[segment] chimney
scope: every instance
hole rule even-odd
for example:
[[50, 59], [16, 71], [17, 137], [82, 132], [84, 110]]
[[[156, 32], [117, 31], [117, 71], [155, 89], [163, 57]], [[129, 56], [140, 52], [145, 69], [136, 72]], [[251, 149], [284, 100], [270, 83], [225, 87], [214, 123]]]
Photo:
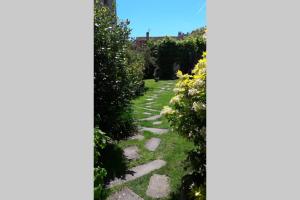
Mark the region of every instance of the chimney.
[[146, 40], [149, 40], [149, 32], [146, 32]]
[[184, 35], [182, 32], [178, 32], [178, 39], [183, 39]]

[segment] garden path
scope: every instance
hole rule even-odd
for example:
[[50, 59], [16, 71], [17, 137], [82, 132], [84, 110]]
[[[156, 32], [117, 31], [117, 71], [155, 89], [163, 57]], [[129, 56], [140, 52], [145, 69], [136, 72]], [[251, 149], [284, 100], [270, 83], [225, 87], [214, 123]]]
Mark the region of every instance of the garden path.
[[[129, 200], [158, 199], [164, 199], [168, 197], [170, 193], [170, 179], [172, 178], [165, 174], [157, 173], [158, 170], [165, 167], [168, 163], [162, 157], [164, 156], [155, 156], [161, 144], [168, 145], [166, 140], [160, 135], [169, 134], [168, 124], [164, 118], [160, 114], [162, 107], [168, 104], [171, 97], [174, 82], [163, 84], [163, 87], [158, 87], [149, 92], [146, 92], [141, 103], [135, 106], [135, 112], [138, 113], [136, 118], [139, 128], [139, 133], [129, 138], [128, 142], [125, 142], [123, 147], [124, 154], [133, 166], [125, 176], [123, 179], [117, 178], [113, 180], [108, 184], [108, 188], [119, 188], [107, 199], [112, 200]], [[130, 186], [130, 182], [135, 180], [144, 179], [143, 177], [147, 177], [147, 185], [144, 190], [144, 196], [141, 197], [134, 192]], [[154, 160], [145, 159], [147, 156], [151, 157]], [[166, 97], [162, 96], [167, 93], [170, 94]]]

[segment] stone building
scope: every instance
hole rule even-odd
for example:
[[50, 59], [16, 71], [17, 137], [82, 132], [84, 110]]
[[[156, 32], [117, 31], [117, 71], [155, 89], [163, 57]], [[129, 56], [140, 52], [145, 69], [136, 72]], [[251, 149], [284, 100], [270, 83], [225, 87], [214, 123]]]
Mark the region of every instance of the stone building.
[[[136, 37], [135, 42], [135, 46], [138, 48], [143, 47], [149, 39], [150, 40], [154, 40], [154, 41], [163, 39], [164, 38], [166, 37], [164, 36], [160, 36], [150, 37], [150, 36], [149, 32], [146, 32], [146, 37]], [[180, 40], [185, 39], [183, 38], [187, 35], [181, 32], [178, 32], [178, 35], [176, 36], [167, 36], [174, 39]]]

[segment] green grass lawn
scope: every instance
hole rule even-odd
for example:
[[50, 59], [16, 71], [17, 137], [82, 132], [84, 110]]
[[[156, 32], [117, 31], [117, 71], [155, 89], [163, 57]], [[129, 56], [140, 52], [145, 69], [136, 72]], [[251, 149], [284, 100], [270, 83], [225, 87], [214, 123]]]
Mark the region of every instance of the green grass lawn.
[[[115, 192], [121, 189], [125, 186], [129, 187], [133, 191], [146, 200], [150, 200], [151, 198], [146, 196], [146, 192], [149, 181], [152, 174], [156, 174], [167, 175], [170, 179], [171, 193], [176, 192], [180, 184], [182, 176], [186, 173], [183, 167], [186, 156], [186, 152], [192, 149], [193, 145], [192, 143], [176, 133], [172, 132], [166, 119], [163, 117], [160, 119], [163, 123], [159, 125], [153, 125], [153, 121], [141, 121], [137, 123], [141, 126], [163, 128], [169, 128], [170, 130], [168, 133], [160, 135], [156, 135], [146, 131], [144, 133], [145, 139], [141, 141], [135, 140], [125, 140], [118, 143], [118, 147], [125, 148], [129, 146], [136, 145], [139, 149], [140, 158], [129, 163], [129, 168], [152, 161], [153, 160], [160, 159], [164, 160], [168, 163], [163, 167], [135, 180], [126, 183], [122, 185], [112, 188], [110, 192]], [[145, 82], [148, 89], [144, 95], [139, 97], [133, 101], [134, 107], [134, 114], [136, 119], [144, 118], [159, 114], [163, 106], [167, 105], [174, 94], [172, 90], [175, 84], [175, 81], [162, 81], [156, 82], [153, 80], [146, 80]], [[152, 97], [159, 89], [168, 87], [167, 83], [173, 83], [170, 86], [171, 89], [167, 90], [162, 93], [158, 94], [158, 98], [154, 100], [155, 104], [151, 104], [151, 108], [159, 111], [151, 111], [142, 109], [148, 101], [145, 99]], [[161, 139], [161, 142], [156, 151], [152, 152], [147, 150], [144, 146], [146, 141], [152, 137], [156, 137]], [[153, 115], [145, 115], [143, 112], [151, 113]], [[171, 197], [164, 199], [172, 199]]]

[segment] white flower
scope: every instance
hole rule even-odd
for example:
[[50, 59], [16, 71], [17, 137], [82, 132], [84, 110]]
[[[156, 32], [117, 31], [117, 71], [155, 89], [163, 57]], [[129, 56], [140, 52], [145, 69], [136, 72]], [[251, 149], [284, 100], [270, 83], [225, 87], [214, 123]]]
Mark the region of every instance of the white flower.
[[192, 109], [197, 112], [206, 108], [206, 105], [200, 102], [193, 102]]
[[189, 89], [188, 94], [188, 95], [193, 96], [197, 94], [198, 94], [198, 90], [193, 88], [191, 89]]
[[203, 85], [204, 81], [203, 80], [199, 78], [200, 79], [196, 79], [194, 83], [194, 86], [199, 87]]
[[164, 106], [164, 107], [160, 114], [162, 115], [166, 115], [173, 114], [175, 111], [171, 108], [168, 106]]
[[200, 196], [200, 192], [195, 192], [195, 196]]
[[172, 90], [176, 93], [180, 92], [180, 89], [179, 88], [175, 88]]
[[179, 102], [180, 102], [180, 97], [181, 96], [177, 95], [175, 96], [170, 100], [170, 104], [175, 104]]

